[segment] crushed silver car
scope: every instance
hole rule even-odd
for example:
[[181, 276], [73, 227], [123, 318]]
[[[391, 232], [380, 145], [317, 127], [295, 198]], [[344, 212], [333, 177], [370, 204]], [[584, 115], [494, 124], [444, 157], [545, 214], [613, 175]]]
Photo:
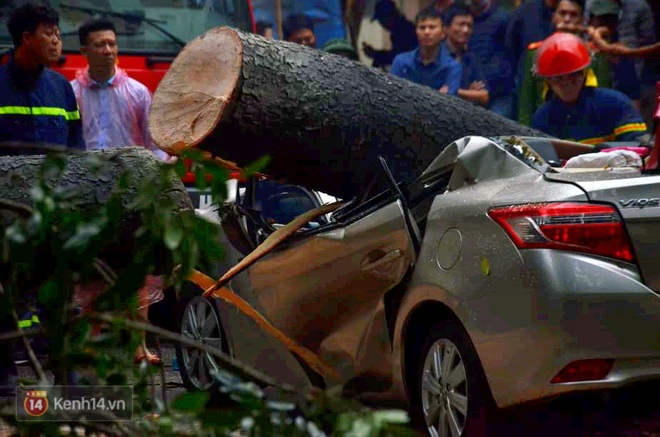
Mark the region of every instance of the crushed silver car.
[[[577, 392], [622, 388], [633, 382], [660, 379], [660, 272], [658, 268], [660, 224], [660, 176], [643, 175], [637, 168], [575, 169], [568, 171], [548, 165], [575, 153], [575, 144], [549, 139], [529, 138], [464, 137], [448, 146], [416, 181], [398, 183], [383, 164], [383, 176], [392, 188], [347, 200], [341, 208], [304, 227], [228, 283], [229, 288], [256, 309], [275, 327], [338, 371], [338, 380], [317, 373], [242, 313], [220, 299], [194, 297], [182, 303], [180, 328], [188, 336], [193, 325], [201, 341], [205, 331], [232, 356], [299, 388], [336, 384], [368, 401], [406, 401], [416, 422], [432, 436], [479, 436], [480, 424], [490, 410]], [[228, 257], [207, 274], [217, 279], [287, 221], [321, 204], [313, 191], [270, 183], [271, 193], [260, 195], [260, 181], [251, 181], [237, 197], [235, 204], [223, 206], [217, 213]], [[195, 369], [190, 368], [191, 359], [179, 361], [190, 388], [208, 388], [212, 380], [206, 373], [216, 365], [210, 355]], [[185, 347], [180, 347], [180, 357], [190, 356]]]

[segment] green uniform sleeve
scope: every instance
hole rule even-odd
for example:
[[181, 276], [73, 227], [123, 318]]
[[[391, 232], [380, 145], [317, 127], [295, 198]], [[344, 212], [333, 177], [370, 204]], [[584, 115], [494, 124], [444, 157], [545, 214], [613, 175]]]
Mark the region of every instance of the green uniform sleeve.
[[594, 57], [592, 62], [591, 67], [597, 79], [599, 88], [612, 88], [613, 86], [611, 67], [610, 63], [606, 56], [602, 53], [596, 53]]
[[536, 49], [527, 49], [524, 65], [523, 78], [520, 86], [518, 108], [518, 122], [525, 125], [530, 126], [533, 114], [543, 104], [543, 82], [532, 75], [532, 70]]

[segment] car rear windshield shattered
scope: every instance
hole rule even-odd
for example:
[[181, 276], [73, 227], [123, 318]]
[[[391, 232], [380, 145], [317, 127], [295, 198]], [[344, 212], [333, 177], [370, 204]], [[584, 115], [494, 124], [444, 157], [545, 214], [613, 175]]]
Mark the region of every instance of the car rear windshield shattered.
[[542, 172], [544, 172], [551, 168], [549, 164], [530, 146], [522, 139], [517, 137], [496, 137], [490, 139], [499, 145], [512, 155], [531, 167]]

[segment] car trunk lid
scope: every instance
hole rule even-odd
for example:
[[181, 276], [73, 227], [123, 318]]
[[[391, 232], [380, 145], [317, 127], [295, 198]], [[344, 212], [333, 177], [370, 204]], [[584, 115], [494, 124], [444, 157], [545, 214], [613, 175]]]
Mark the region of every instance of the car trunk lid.
[[546, 173], [546, 178], [553, 180], [571, 183], [583, 189], [592, 202], [605, 202], [616, 206], [624, 220], [645, 284], [656, 291], [660, 291], [660, 241], [658, 237], [660, 233], [660, 176], [642, 176], [637, 172], [630, 172], [620, 173], [609, 172], [575, 173]]

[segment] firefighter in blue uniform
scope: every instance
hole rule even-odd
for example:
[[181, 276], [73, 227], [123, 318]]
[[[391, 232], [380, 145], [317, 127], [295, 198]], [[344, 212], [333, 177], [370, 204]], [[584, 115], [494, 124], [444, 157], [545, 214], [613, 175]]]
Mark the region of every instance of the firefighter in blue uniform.
[[647, 134], [647, 128], [641, 116], [627, 96], [616, 90], [584, 86], [587, 76], [586, 72], [591, 63], [591, 57], [585, 42], [580, 38], [570, 33], [556, 33], [544, 41], [536, 54], [534, 70], [536, 75], [545, 79], [553, 93], [553, 97], [542, 105], [533, 115], [531, 126], [558, 138], [594, 145], [607, 141], [636, 141]]
[[[37, 148], [16, 149], [2, 148], [1, 144], [8, 142], [57, 145], [84, 151], [85, 146], [82, 134], [82, 126], [74, 92], [66, 78], [47, 67], [60, 58], [62, 49], [58, 13], [49, 7], [28, 4], [17, 9], [12, 15], [8, 23], [8, 29], [15, 47], [7, 64], [0, 67], [0, 154], [28, 154], [40, 153]], [[17, 371], [12, 355], [12, 348], [10, 342], [0, 342], [0, 397], [13, 396], [17, 382]], [[6, 313], [0, 316], [0, 333], [13, 331], [17, 328]], [[39, 321], [31, 314], [29, 321]], [[27, 320], [23, 320], [22, 328], [27, 326]]]
[[14, 41], [15, 48], [7, 64], [0, 67], [0, 142], [11, 141], [57, 145], [84, 150], [84, 141], [82, 135], [81, 123], [74, 92], [65, 77], [46, 67], [61, 57], [61, 43], [57, 12], [50, 8], [40, 6], [26, 5], [16, 11], [8, 23], [8, 27]]

